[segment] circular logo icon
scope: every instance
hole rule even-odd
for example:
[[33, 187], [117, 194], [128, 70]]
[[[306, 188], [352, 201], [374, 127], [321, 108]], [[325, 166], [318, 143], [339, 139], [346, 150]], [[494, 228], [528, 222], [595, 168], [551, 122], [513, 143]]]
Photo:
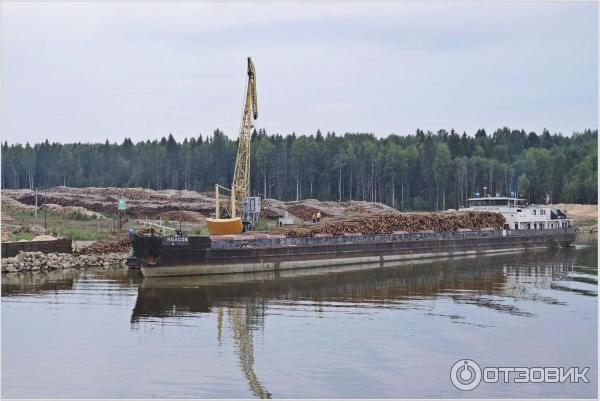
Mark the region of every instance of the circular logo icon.
[[455, 387], [463, 391], [467, 391], [472, 390], [480, 384], [482, 377], [480, 366], [472, 360], [468, 359], [461, 359], [452, 366], [450, 376], [452, 383]]

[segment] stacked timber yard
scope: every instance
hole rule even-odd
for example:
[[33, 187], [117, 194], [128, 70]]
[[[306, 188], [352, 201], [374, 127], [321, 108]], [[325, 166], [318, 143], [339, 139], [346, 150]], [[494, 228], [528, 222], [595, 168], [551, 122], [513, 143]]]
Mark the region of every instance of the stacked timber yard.
[[[214, 193], [183, 190], [152, 190], [140, 188], [81, 188], [55, 187], [42, 192], [6, 189], [2, 191], [2, 272], [11, 272], [75, 268], [124, 266], [131, 243], [127, 230], [161, 230], [165, 228], [180, 228], [189, 235], [207, 235], [206, 220], [215, 210]], [[433, 232], [490, 229], [501, 229], [504, 222], [502, 215], [494, 213], [461, 213], [454, 211], [435, 213], [402, 213], [384, 204], [360, 201], [327, 202], [310, 199], [294, 202], [266, 199], [257, 231], [286, 237], [341, 236], [355, 233], [368, 234], [389, 234], [397, 232]], [[595, 206], [579, 205], [560, 205], [568, 214], [572, 209], [574, 217], [585, 224], [585, 231], [596, 230], [597, 210]], [[36, 250], [35, 243], [48, 244], [58, 238], [72, 240], [73, 255], [66, 250], [52, 252]], [[126, 199], [127, 206], [119, 225], [117, 204], [120, 198]], [[13, 256], [6, 253], [6, 245], [16, 244], [24, 250]], [[293, 225], [279, 226], [278, 219], [285, 216], [293, 220]], [[312, 224], [312, 217], [318, 211], [322, 217], [320, 224]]]

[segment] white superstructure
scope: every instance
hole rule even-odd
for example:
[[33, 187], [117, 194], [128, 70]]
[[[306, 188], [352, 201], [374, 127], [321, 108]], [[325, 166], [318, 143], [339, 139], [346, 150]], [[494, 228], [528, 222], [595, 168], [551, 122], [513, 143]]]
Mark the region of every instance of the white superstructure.
[[504, 228], [510, 230], [515, 229], [528, 230], [526, 229], [536, 230], [566, 228], [573, 226], [573, 220], [568, 218], [563, 212], [558, 209], [543, 205], [527, 204], [526, 200], [513, 197], [496, 196], [494, 197], [489, 196], [487, 197], [477, 197], [468, 199], [469, 207], [458, 209], [461, 211], [485, 211], [501, 213], [504, 217], [506, 221]]

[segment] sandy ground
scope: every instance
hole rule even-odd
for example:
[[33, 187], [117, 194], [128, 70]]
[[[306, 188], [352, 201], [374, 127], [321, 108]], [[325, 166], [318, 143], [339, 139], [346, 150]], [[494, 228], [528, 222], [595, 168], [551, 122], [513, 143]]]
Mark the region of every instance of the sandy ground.
[[578, 220], [598, 220], [598, 205], [571, 204], [561, 203], [560, 204], [550, 205], [550, 206], [558, 208], [562, 211], [565, 211], [568, 216], [573, 218], [577, 221]]

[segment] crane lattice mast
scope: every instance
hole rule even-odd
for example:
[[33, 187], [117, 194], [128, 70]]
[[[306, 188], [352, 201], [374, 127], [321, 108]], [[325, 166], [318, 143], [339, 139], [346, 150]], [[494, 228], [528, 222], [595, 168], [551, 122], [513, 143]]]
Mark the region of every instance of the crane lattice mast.
[[240, 130], [238, 147], [231, 190], [231, 217], [236, 218], [236, 210], [238, 202], [243, 205], [244, 200], [248, 194], [250, 177], [250, 147], [252, 131], [254, 127], [253, 120], [256, 120], [258, 115], [257, 108], [257, 97], [256, 90], [255, 69], [250, 57], [248, 57], [248, 77], [245, 101]]

